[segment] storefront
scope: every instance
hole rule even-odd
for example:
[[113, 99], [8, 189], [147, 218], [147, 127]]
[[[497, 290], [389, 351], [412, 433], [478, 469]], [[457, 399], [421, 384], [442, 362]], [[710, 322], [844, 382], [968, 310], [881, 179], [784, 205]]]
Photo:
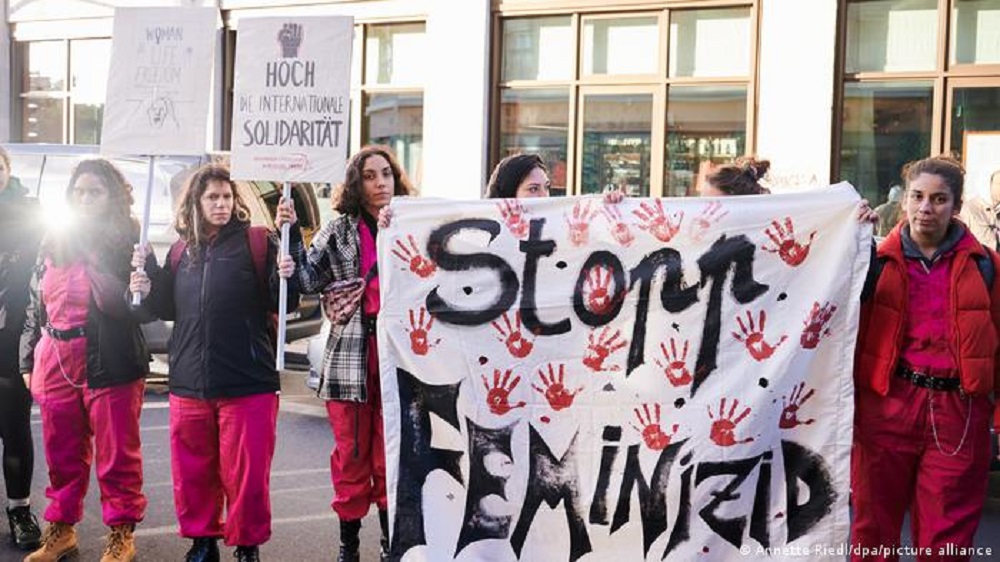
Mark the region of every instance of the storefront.
[[[875, 203], [882, 200], [906, 161], [947, 150], [962, 155], [967, 134], [1000, 130], [1000, 0], [423, 0], [219, 0], [215, 2], [173, 0], [161, 5], [214, 4], [220, 8], [219, 68], [213, 122], [215, 149], [227, 148], [234, 56], [240, 18], [287, 14], [347, 14], [355, 17], [351, 147], [374, 141], [391, 145], [426, 195], [478, 197], [492, 164], [509, 153], [538, 151], [548, 163], [555, 193], [594, 193], [615, 185], [635, 195], [691, 196], [704, 165], [756, 153], [773, 161], [771, 184], [778, 191], [848, 179]], [[9, 96], [10, 114], [0, 117], [0, 134], [15, 142], [98, 143], [109, 54], [112, 12], [106, 5], [140, 5], [130, 0], [96, 4], [79, 0], [8, 0], [9, 85], [0, 87], [0, 102]]]

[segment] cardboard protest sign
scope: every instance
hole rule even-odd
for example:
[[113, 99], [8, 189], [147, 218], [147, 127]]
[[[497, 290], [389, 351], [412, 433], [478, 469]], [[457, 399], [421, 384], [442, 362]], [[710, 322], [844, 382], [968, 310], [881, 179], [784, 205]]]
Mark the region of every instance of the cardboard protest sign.
[[206, 151], [206, 137], [218, 14], [215, 8], [117, 8], [115, 12], [111, 59], [101, 138], [101, 152], [114, 154], [173, 155], [202, 154]]
[[862, 287], [870, 256], [871, 230], [858, 224], [856, 191], [846, 184], [799, 194], [703, 199], [630, 199], [608, 206], [599, 197], [452, 202], [394, 199], [392, 225], [380, 233], [381, 308], [378, 329], [393, 555], [406, 560], [520, 561], [649, 560], [843, 559], [848, 532], [849, 460], [853, 411], [852, 363]]
[[237, 39], [231, 162], [233, 178], [253, 180], [338, 182], [343, 178], [347, 150], [350, 74], [353, 21], [351, 17], [283, 17], [240, 20]]

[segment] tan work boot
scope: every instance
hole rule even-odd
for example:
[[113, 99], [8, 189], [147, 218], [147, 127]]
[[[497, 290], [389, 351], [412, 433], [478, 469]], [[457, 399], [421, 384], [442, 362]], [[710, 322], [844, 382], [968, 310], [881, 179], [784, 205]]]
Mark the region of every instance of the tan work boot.
[[77, 552], [77, 537], [73, 525], [55, 522], [48, 522], [43, 532], [40, 541], [40, 547], [25, 558], [23, 562], [56, 562]]
[[133, 534], [134, 528], [134, 524], [113, 525], [107, 539], [106, 546], [100, 562], [130, 562], [136, 557], [136, 551]]

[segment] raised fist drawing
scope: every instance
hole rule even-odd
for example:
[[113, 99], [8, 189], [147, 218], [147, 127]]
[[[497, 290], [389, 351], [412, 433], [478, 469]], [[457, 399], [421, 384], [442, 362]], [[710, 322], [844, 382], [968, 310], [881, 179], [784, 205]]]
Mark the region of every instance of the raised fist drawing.
[[284, 23], [278, 34], [278, 41], [281, 46], [283, 58], [296, 58], [303, 39], [302, 26], [296, 23]]

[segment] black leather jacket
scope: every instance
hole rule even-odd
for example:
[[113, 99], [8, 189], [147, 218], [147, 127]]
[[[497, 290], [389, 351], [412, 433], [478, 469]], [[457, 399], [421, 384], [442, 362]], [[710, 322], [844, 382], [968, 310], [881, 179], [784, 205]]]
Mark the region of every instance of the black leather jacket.
[[[89, 388], [105, 388], [129, 383], [148, 374], [151, 357], [148, 351], [145, 339], [139, 327], [142, 316], [129, 308], [127, 300], [127, 290], [130, 273], [131, 246], [118, 255], [105, 260], [95, 266], [118, 282], [113, 289], [104, 288], [110, 295], [109, 304], [101, 305], [96, 301], [92, 291], [85, 328], [87, 343], [87, 382]], [[30, 300], [20, 344], [20, 372], [31, 372], [34, 364], [34, 351], [47, 320], [44, 298], [40, 291], [41, 281], [45, 274], [45, 255], [40, 255], [30, 286]], [[147, 267], [155, 266], [155, 261], [150, 260]]]
[[18, 350], [28, 304], [30, 279], [35, 265], [41, 229], [40, 213], [36, 200], [28, 197], [15, 178], [0, 193], [0, 378], [19, 377]]

